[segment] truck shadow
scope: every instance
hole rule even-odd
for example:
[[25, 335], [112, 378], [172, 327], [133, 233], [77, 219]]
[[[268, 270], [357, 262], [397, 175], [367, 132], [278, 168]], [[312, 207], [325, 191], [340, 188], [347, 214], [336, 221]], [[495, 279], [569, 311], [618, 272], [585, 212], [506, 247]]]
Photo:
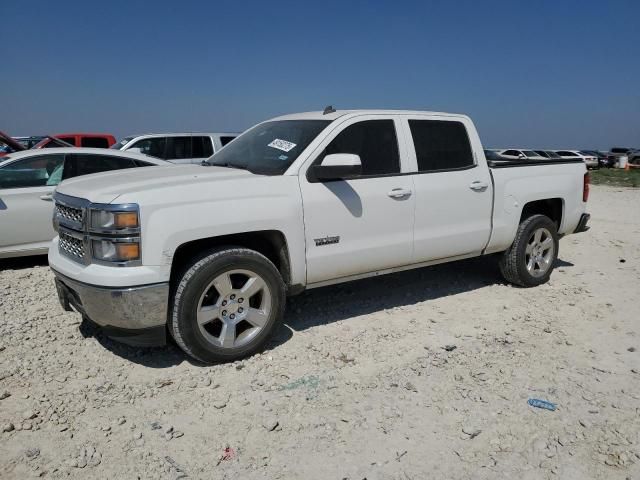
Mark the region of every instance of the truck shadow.
[[499, 271], [496, 257], [490, 256], [449, 263], [365, 279], [307, 291], [301, 295], [289, 299], [285, 322], [293, 331], [303, 331], [307, 329], [344, 320], [353, 317], [405, 306], [471, 291], [498, 283], [504, 283]]
[[[266, 350], [274, 349], [290, 340], [294, 333], [363, 315], [463, 293], [497, 284], [506, 284], [500, 273], [496, 256], [487, 256], [392, 274], [312, 290], [288, 299], [284, 322], [267, 345]], [[109, 339], [96, 326], [84, 320], [80, 328], [84, 337], [93, 337], [105, 348], [124, 359], [152, 368], [168, 368], [186, 361], [197, 367], [207, 366], [190, 358], [173, 344], [158, 348], [139, 348], [131, 347]], [[574, 265], [559, 259], [556, 266], [562, 268], [570, 267]]]
[[[311, 290], [289, 299], [285, 319], [285, 328], [281, 329], [270, 344], [268, 348], [274, 348], [288, 340], [294, 332], [332, 323], [363, 315], [459, 294], [497, 284], [507, 285], [500, 272], [497, 255], [490, 255], [387, 275]], [[573, 267], [572, 263], [558, 259], [555, 266], [560, 268]]]

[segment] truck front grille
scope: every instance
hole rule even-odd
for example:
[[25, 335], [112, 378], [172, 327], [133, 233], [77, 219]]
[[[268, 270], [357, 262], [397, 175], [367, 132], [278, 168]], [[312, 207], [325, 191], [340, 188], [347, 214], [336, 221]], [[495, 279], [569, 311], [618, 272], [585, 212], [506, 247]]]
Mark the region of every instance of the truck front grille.
[[79, 208], [70, 207], [56, 202], [56, 213], [61, 217], [67, 220], [81, 224], [83, 219], [83, 210]]
[[67, 256], [76, 261], [84, 262], [85, 256], [85, 250], [84, 243], [82, 239], [76, 238], [60, 230], [59, 235], [59, 248], [61, 253]]

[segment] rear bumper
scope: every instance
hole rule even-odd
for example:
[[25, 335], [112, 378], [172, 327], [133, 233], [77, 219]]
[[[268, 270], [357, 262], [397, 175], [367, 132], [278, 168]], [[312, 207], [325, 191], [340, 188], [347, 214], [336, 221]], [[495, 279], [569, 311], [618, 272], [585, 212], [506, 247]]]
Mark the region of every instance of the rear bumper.
[[584, 213], [581, 216], [580, 220], [575, 230], [574, 229], [574, 233], [579, 233], [584, 232], [590, 229], [591, 228], [587, 225], [590, 218], [590, 214]]
[[158, 346], [166, 344], [166, 326], [169, 291], [169, 283], [163, 283], [131, 287], [106, 287], [91, 285], [73, 280], [53, 270], [59, 299], [63, 308], [68, 311], [76, 310], [91, 321], [101, 327], [108, 336], [114, 339], [133, 346]]

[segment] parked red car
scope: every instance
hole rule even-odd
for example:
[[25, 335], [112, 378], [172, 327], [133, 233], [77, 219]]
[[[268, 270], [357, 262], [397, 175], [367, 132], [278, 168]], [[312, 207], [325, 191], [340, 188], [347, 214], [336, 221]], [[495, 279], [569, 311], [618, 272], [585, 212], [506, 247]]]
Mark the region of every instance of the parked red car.
[[[68, 133], [66, 134], [57, 134], [53, 136], [73, 146], [78, 147], [103, 148], [107, 148], [116, 143], [116, 139], [112, 134], [90, 133]], [[61, 145], [57, 144], [50, 138], [45, 138], [32, 148], [45, 148], [60, 147]]]

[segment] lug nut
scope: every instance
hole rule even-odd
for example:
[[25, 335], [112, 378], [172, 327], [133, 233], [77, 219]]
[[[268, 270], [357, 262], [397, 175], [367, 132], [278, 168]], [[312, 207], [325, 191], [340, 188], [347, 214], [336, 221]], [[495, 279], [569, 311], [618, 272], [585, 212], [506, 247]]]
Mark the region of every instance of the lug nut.
[[222, 306], [226, 306], [227, 305], [227, 301], [225, 300], [223, 301], [222, 302]]
[[238, 301], [238, 303], [243, 303], [244, 299], [243, 298], [239, 298]]
[[243, 308], [241, 307], [239, 308], [238, 309], [238, 313], [242, 313], [243, 312]]
[[230, 297], [231, 300], [234, 300], [235, 299], [235, 295], [233, 293]]
[[227, 315], [227, 311], [225, 310], [223, 310], [222, 313], [223, 316], [226, 316]]
[[233, 319], [231, 320], [235, 319], [235, 314], [231, 314], [230, 317], [230, 319]]

